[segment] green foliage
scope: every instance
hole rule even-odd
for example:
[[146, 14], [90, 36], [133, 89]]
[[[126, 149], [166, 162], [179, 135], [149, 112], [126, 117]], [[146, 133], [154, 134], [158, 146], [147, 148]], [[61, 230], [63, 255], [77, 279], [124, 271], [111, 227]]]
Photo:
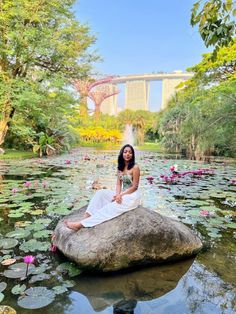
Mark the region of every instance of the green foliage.
[[59, 129], [64, 132], [67, 124], [67, 119], [72, 113], [75, 102], [69, 86], [72, 78], [88, 76], [93, 61], [98, 60], [97, 56], [88, 51], [89, 47], [94, 43], [95, 38], [89, 34], [89, 28], [76, 20], [71, 9], [75, 1], [49, 0], [43, 1], [37, 0], [33, 1], [27, 0], [9, 0], [0, 3], [0, 31], [1, 35], [0, 44], [0, 144], [2, 144], [9, 129], [11, 133], [7, 139], [9, 146], [14, 146], [16, 137], [23, 146], [34, 146], [41, 131], [51, 137], [47, 130]]
[[236, 114], [236, 80], [224, 82], [208, 90], [196, 90], [194, 94], [179, 101], [176, 105], [166, 112], [161, 121], [160, 126], [162, 137], [162, 142], [168, 151], [184, 152], [191, 158], [198, 160], [213, 154], [217, 155], [236, 156], [236, 141], [235, 136]]
[[199, 87], [203, 88], [207, 85], [212, 85], [212, 83], [217, 83], [222, 82], [226, 80], [236, 79], [236, 40], [235, 38], [228, 47], [224, 47], [220, 48], [217, 54], [217, 58], [212, 59], [212, 53], [204, 54], [202, 61], [198, 64], [188, 69], [188, 71], [194, 72], [194, 77], [190, 79], [187, 83], [188, 87], [193, 86], [194, 88]]
[[98, 122], [94, 116], [83, 117], [78, 114], [70, 118], [70, 122], [71, 124], [70, 129], [78, 139], [79, 143], [85, 142], [90, 143], [106, 143], [104, 142], [118, 143], [121, 141], [122, 135], [122, 131], [119, 125], [117, 118], [112, 116], [106, 115], [101, 115]]
[[157, 117], [157, 113], [153, 113], [148, 111], [142, 110], [133, 111], [128, 109], [125, 110], [119, 113], [118, 118], [119, 123], [122, 128], [124, 129], [125, 125], [129, 124], [133, 126], [137, 145], [143, 145], [145, 137], [146, 134], [148, 139], [148, 135], [154, 139], [156, 131], [153, 127], [154, 125], [155, 118]]
[[207, 47], [212, 45], [216, 47], [212, 56], [215, 57], [217, 52], [220, 47], [224, 46], [228, 46], [232, 41], [236, 33], [236, 27], [234, 19], [234, 16], [236, 16], [236, 11], [235, 2], [232, 0], [208, 0], [203, 3], [199, 0], [194, 4], [192, 8], [191, 21], [192, 26], [198, 25], [199, 32], [204, 42]]
[[159, 123], [163, 144], [168, 151], [175, 152], [181, 152], [194, 159], [205, 159], [210, 155], [215, 155], [236, 156], [236, 142], [235, 138], [236, 114], [236, 40], [234, 39], [228, 46], [219, 48], [216, 57], [212, 58], [214, 53], [204, 54], [201, 62], [187, 70], [194, 72], [194, 76], [180, 85], [183, 88], [171, 99], [167, 110], [163, 112]]

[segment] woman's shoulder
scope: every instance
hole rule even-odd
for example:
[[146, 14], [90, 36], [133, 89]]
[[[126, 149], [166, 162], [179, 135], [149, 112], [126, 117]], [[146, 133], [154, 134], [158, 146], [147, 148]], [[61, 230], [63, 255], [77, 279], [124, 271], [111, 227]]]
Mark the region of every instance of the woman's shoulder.
[[135, 164], [132, 169], [135, 170], [140, 170], [139, 165], [137, 164]]

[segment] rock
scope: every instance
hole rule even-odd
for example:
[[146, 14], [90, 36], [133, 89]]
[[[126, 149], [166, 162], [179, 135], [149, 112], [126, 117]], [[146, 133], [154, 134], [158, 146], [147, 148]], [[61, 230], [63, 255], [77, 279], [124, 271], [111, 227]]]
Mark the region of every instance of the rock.
[[202, 247], [201, 240], [185, 225], [173, 219], [161, 215], [156, 212], [140, 206], [113, 219], [91, 228], [83, 228], [77, 232], [66, 227], [64, 220], [77, 221], [81, 220], [85, 211], [86, 207], [84, 207], [63, 218], [57, 225], [55, 231], [55, 244], [58, 248], [65, 256], [74, 261], [82, 268], [104, 272], [115, 271], [136, 266], [141, 266], [149, 264], [160, 263], [178, 260], [195, 255]]
[[194, 260], [193, 258], [180, 261], [170, 264], [153, 266], [140, 269], [134, 271], [118, 273], [120, 275], [114, 274], [109, 275], [107, 274], [83, 274], [78, 277], [76, 281], [76, 285], [73, 287], [73, 291], [77, 291], [85, 296], [86, 296], [94, 311], [98, 312], [105, 311], [105, 309], [111, 306], [118, 307], [123, 307], [122, 302], [129, 300], [125, 305], [130, 305], [130, 300], [139, 301], [149, 301], [161, 297], [175, 288], [183, 276], [190, 268]]

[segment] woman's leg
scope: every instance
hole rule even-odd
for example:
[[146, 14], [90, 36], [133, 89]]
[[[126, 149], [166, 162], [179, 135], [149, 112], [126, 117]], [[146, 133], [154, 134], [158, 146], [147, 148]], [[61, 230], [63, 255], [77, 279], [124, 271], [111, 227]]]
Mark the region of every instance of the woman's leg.
[[92, 227], [96, 225], [100, 224], [106, 221], [114, 218], [126, 212], [135, 208], [139, 205], [136, 201], [137, 200], [130, 200], [130, 196], [124, 196], [121, 205], [116, 202], [111, 202], [103, 207], [93, 215], [80, 221], [81, 225], [85, 227]]
[[[88, 206], [84, 216], [85, 218], [82, 220], [87, 219], [96, 214], [101, 209], [105, 206], [112, 202], [112, 199], [115, 194], [115, 192], [111, 190], [106, 189], [102, 189], [102, 190], [97, 191], [91, 200]], [[71, 229], [74, 230], [78, 230], [82, 228], [83, 226], [80, 221], [75, 222], [65, 221], [66, 226]]]
[[86, 214], [93, 215], [103, 207], [111, 202], [113, 197], [115, 194], [115, 192], [111, 190], [105, 189], [100, 189], [102, 190], [98, 190], [92, 198], [89, 203], [86, 212]]

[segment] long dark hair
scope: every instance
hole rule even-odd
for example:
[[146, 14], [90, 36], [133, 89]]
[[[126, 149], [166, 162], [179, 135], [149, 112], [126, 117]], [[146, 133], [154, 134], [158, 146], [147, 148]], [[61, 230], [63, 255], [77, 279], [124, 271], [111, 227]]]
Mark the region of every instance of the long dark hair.
[[127, 144], [123, 146], [120, 151], [118, 158], [118, 170], [123, 171], [125, 167], [125, 162], [123, 157], [123, 153], [125, 149], [125, 148], [129, 147], [131, 149], [132, 153], [132, 159], [129, 161], [128, 166], [128, 170], [132, 169], [134, 167], [135, 163], [135, 155], [134, 148], [129, 144]]

